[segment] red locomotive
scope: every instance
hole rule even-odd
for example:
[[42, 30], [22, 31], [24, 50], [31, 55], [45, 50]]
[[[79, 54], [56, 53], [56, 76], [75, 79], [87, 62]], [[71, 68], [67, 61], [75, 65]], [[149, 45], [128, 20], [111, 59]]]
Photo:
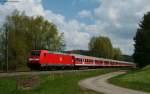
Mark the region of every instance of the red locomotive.
[[28, 61], [28, 66], [31, 68], [36, 68], [53, 67], [61, 68], [68, 67], [66, 68], [85, 67], [135, 67], [135, 64], [130, 62], [120, 61], [108, 59], [99, 58], [88, 56], [78, 55], [72, 54], [58, 53], [54, 52], [50, 52], [47, 50], [33, 50], [30, 54]]

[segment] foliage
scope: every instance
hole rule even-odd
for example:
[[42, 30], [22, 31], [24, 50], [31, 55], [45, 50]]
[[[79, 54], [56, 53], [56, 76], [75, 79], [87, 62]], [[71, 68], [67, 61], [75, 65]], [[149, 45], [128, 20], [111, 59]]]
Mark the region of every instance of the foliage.
[[114, 59], [120, 59], [121, 57], [121, 52], [119, 48], [113, 48], [112, 44], [109, 38], [108, 37], [104, 37], [100, 36], [98, 37], [92, 37], [90, 41], [89, 46], [90, 54], [97, 57], [100, 57]]
[[109, 38], [105, 37], [100, 37], [102, 36], [98, 37], [93, 37], [90, 42], [89, 44], [89, 48], [93, 55], [99, 57], [110, 58], [114, 57], [112, 56], [113, 50], [113, 48]]
[[1, 37], [4, 39], [1, 39], [1, 46], [4, 46], [2, 47], [1, 48], [1, 52], [2, 50], [4, 55], [6, 48], [5, 43], [7, 42], [6, 40], [6, 36], [5, 32], [9, 31], [8, 32], [8, 41], [9, 61], [11, 61], [12, 62], [8, 66], [14, 69], [17, 67], [26, 65], [24, 64], [22, 64], [26, 62], [28, 54], [31, 50], [36, 49], [47, 49], [51, 51], [61, 51], [63, 50], [65, 46], [63, 38], [63, 34], [59, 34], [57, 27], [52, 23], [47, 20], [46, 20], [41, 16], [34, 17], [25, 15], [25, 14], [23, 11], [22, 13], [16, 10], [11, 14], [11, 15], [7, 17], [5, 22], [2, 28], [3, 34], [1, 34]]
[[113, 59], [118, 60], [122, 60], [123, 56], [122, 58], [122, 53], [120, 49], [118, 48], [113, 48]]
[[4, 38], [6, 36], [2, 36], [5, 35], [5, 31], [4, 33], [1, 27], [0, 32], [0, 68], [2, 71], [5, 66], [4, 62], [5, 60], [5, 51], [6, 47], [5, 49], [5, 45], [6, 41], [5, 43]]
[[144, 15], [143, 19], [139, 25], [139, 29], [138, 27], [136, 35], [134, 39], [135, 43], [135, 51], [133, 55], [134, 60], [137, 64], [139, 67], [143, 67], [149, 64], [150, 64], [150, 12], [148, 12], [148, 13]]
[[150, 65], [148, 65], [141, 70], [150, 70]]
[[122, 61], [133, 62], [133, 57], [128, 55], [122, 55], [122, 60], [121, 58]]

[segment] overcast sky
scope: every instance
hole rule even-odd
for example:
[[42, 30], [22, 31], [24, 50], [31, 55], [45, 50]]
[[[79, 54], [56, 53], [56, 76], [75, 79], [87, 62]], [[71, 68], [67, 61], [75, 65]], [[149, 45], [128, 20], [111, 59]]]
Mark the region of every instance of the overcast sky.
[[[133, 37], [135, 36], [136, 30], [138, 27], [139, 22], [141, 21], [143, 16], [146, 12], [150, 11], [150, 0], [17, 0], [20, 2], [6, 2], [0, 3], [0, 23], [1, 25], [4, 21], [5, 17], [10, 14], [13, 10], [17, 9], [21, 11], [25, 11], [27, 15], [31, 16], [35, 16], [39, 15], [44, 16], [44, 18], [52, 22], [57, 25], [60, 32], [64, 32], [66, 44], [67, 46], [67, 50], [78, 49], [83, 49], [87, 50], [89, 41], [92, 36], [106, 36], [110, 38], [114, 47], [119, 47], [125, 55], [126, 54], [132, 55], [134, 50], [133, 41]], [[5, 0], [0, 0], [0, 1], [4, 1]]]

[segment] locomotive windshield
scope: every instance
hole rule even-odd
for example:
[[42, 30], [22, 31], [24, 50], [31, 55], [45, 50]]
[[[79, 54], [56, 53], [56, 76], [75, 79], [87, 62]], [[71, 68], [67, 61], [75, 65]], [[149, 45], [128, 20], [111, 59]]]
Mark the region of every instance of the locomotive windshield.
[[31, 54], [33, 56], [40, 56], [40, 51], [32, 51]]

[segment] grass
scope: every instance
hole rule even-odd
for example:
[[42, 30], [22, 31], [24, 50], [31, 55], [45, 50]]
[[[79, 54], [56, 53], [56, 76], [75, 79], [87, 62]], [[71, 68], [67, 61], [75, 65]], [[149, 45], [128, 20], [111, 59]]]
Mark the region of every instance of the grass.
[[145, 67], [147, 68], [144, 68], [140, 70], [129, 71], [127, 74], [120, 75], [112, 78], [110, 79], [109, 80], [110, 83], [118, 85], [124, 87], [133, 89], [147, 92], [150, 92], [150, 67]]
[[84, 90], [80, 89], [79, 94], [102, 94], [104, 93], [100, 93], [90, 90]]
[[0, 78], [0, 93], [3, 94], [97, 94], [99, 93], [88, 90], [85, 90], [81, 89], [78, 85], [78, 83], [80, 80], [85, 78], [94, 76], [99, 75], [106, 73], [111, 72], [117, 69], [98, 69], [100, 70], [96, 70], [85, 72], [81, 72], [63, 73], [55, 74], [53, 73], [45, 75], [34, 75], [11, 77], [4, 77]]

